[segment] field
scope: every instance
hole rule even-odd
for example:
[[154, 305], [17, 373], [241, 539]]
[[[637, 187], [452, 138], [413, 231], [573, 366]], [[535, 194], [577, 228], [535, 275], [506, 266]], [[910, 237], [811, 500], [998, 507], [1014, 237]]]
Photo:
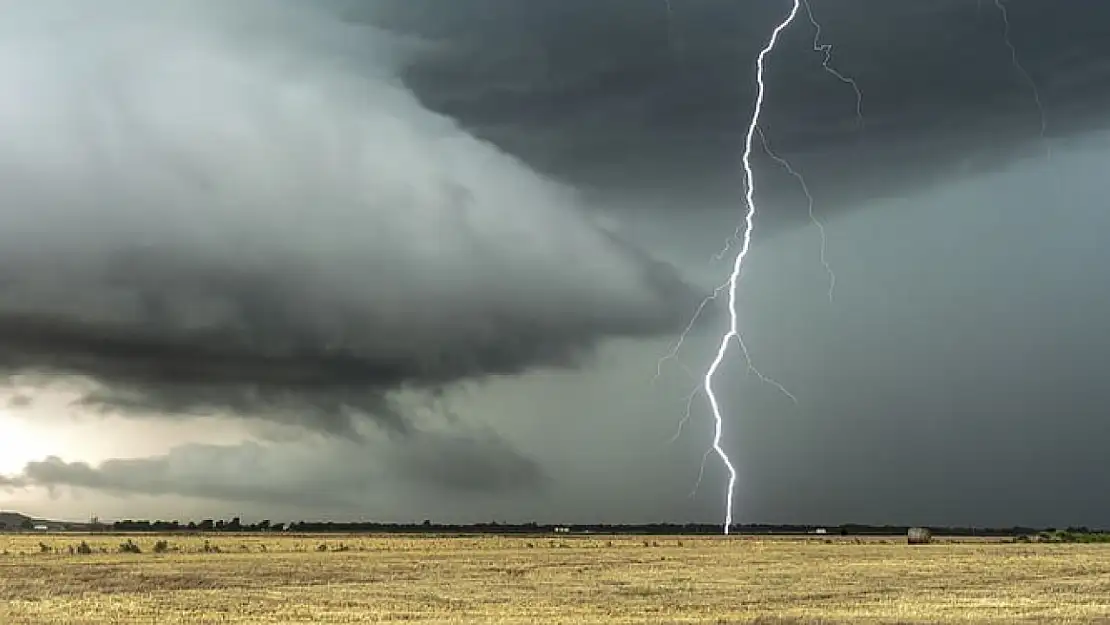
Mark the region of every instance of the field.
[[[76, 535], [0, 534], [0, 623], [86, 624], [133, 623], [349, 623], [402, 621], [409, 623], [759, 623], [779, 625], [833, 623], [1110, 623], [1110, 545], [1008, 544], [997, 542], [954, 542], [910, 547], [901, 540], [801, 539], [694, 537], [497, 537], [241, 535]], [[142, 553], [120, 553], [120, 544], [131, 540]], [[92, 554], [72, 553], [85, 540]], [[166, 541], [164, 553], [154, 553], [157, 541]]]

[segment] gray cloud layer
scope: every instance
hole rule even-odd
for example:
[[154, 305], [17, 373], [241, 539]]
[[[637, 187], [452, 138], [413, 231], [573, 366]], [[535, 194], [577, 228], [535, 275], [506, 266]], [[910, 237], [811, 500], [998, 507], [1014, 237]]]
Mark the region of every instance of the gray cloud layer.
[[[744, 522], [1109, 525], [1110, 509], [1090, 488], [1110, 478], [1105, 456], [1110, 392], [1104, 383], [1110, 294], [1105, 285], [1108, 186], [1102, 171], [1110, 144], [1105, 136], [1077, 149], [1026, 162], [1003, 174], [952, 182], [943, 190], [875, 204], [829, 222], [830, 260], [839, 277], [835, 300], [829, 303], [816, 234], [810, 230], [758, 238], [743, 284], [743, 331], [756, 365], [798, 395], [797, 405], [746, 372], [736, 350], [720, 373], [718, 388], [725, 414], [725, 445], [739, 469], [736, 512]], [[654, 391], [650, 380], [666, 344], [630, 342], [602, 353], [603, 362], [580, 372], [540, 374], [495, 383], [460, 413], [483, 416], [510, 443], [496, 444], [541, 465], [541, 480], [499, 486], [523, 466], [510, 454], [489, 453], [489, 464], [463, 473], [489, 486], [478, 497], [448, 480], [422, 479], [429, 472], [449, 476], [462, 465], [452, 448], [486, 450], [486, 444], [452, 442], [450, 448], [418, 447], [422, 440], [319, 446], [296, 440], [280, 445], [178, 450], [170, 454], [183, 469], [156, 488], [193, 497], [224, 498], [205, 509], [228, 510], [236, 500], [269, 517], [342, 509], [342, 516], [391, 519], [639, 521], [720, 520], [724, 481], [720, 465], [711, 457], [697, 497], [689, 498], [711, 430], [703, 396], [695, 398], [693, 418], [673, 447], [666, 443], [684, 409], [684, 393], [696, 383], [671, 366]], [[85, 484], [104, 492], [150, 492], [157, 489], [109, 464], [98, 468], [64, 467], [37, 479], [59, 485]], [[715, 346], [718, 319], [690, 337], [681, 359], [699, 371]], [[155, 456], [132, 465], [157, 477], [165, 460]], [[143, 501], [144, 509], [175, 511], [181, 504]], [[716, 232], [703, 232], [702, 239], [716, 244]]]
[[588, 216], [571, 190], [530, 171], [526, 166], [425, 109], [389, 75], [403, 51], [375, 29], [354, 26], [325, 9], [295, 9], [285, 3], [167, 3], [148, 7], [122, 2], [99, 3], [95, 11], [78, 2], [55, 1], [7, 8], [0, 44], [0, 89], [9, 94], [0, 105], [0, 283], [0, 373], [86, 375], [102, 385], [86, 402], [113, 408], [260, 413], [338, 431], [350, 431], [349, 412], [371, 412], [396, 430], [405, 425], [385, 399], [389, 391], [407, 387], [435, 389], [460, 380], [520, 372], [538, 365], [572, 366], [602, 337], [648, 335], [678, 328], [693, 298], [672, 269], [643, 255]]
[[730, 418], [726, 436], [741, 468], [740, 506], [764, 518], [865, 518], [875, 522], [1073, 525], [1110, 526], [1110, 505], [1089, 486], [1110, 480], [1104, 442], [1110, 434], [1110, 388], [1105, 383], [1110, 341], [1105, 325], [1110, 313], [1105, 233], [1110, 226], [1110, 187], [1103, 172], [1110, 154], [1110, 135], [1101, 132], [1065, 150], [1027, 160], [995, 175], [953, 179], [927, 193], [878, 202], [829, 222], [830, 260], [839, 278], [834, 302], [827, 301], [814, 233], [806, 230], [763, 241], [744, 279], [746, 340], [757, 363], [799, 395], [797, 407], [751, 382], [726, 386]]

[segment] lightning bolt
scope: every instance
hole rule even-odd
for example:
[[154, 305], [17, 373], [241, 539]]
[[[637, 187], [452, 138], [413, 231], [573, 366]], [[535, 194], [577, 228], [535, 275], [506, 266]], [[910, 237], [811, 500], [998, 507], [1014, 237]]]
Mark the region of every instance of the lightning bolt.
[[737, 473], [731, 460], [721, 445], [723, 418], [718, 399], [713, 389], [713, 380], [725, 357], [734, 338], [746, 353], [738, 328], [737, 299], [737, 286], [743, 267], [743, 263], [749, 251], [756, 210], [754, 199], [755, 187], [751, 159], [755, 134], [758, 128], [765, 96], [764, 67], [766, 57], [774, 50], [780, 35], [795, 19], [801, 8], [802, 0], [793, 0], [790, 12], [774, 29], [766, 45], [759, 53], [756, 63], [757, 96], [747, 131], [742, 159], [745, 179], [745, 201], [746, 213], [741, 238], [741, 245], [734, 259], [728, 283], [729, 328], [722, 337], [715, 357], [710, 364], [704, 376], [704, 389], [713, 413], [714, 431], [711, 449], [718, 455], [729, 475], [725, 505], [724, 534], [728, 535], [733, 519], [733, 501]]
[[[668, 440], [668, 444], [671, 444], [678, 440], [686, 424], [690, 419], [692, 414], [693, 402], [701, 390], [701, 385], [694, 387], [685, 399], [686, 405], [684, 417], [679, 422], [675, 434]], [[683, 364], [683, 368], [691, 377], [695, 377], [688, 367]]]
[[[729, 286], [729, 281], [719, 286], [699, 304], [692, 317], [667, 354], [658, 360], [656, 372], [652, 381], [653, 387], [662, 375], [663, 366], [669, 360], [675, 360], [691, 379], [698, 379], [687, 365], [678, 360], [678, 356], [689, 334], [707, 306], [718, 298]], [[737, 334], [737, 339], [746, 362], [748, 372], [753, 374], [763, 383], [773, 386], [797, 406], [798, 398], [778, 381], [762, 373], [754, 364], [741, 335]], [[677, 441], [685, 427], [692, 417], [693, 402], [703, 387], [699, 382], [685, 398], [685, 410], [674, 434], [667, 442], [668, 446]], [[704, 472], [705, 462], [712, 449], [709, 449], [703, 458], [696, 483], [700, 484]], [[691, 497], [697, 492], [696, 485]]]
[[653, 379], [653, 385], [661, 377], [663, 365], [669, 360], [677, 358], [678, 354], [681, 350], [687, 337], [705, 309], [711, 302], [715, 301], [724, 290], [729, 286], [727, 282], [719, 286], [708, 296], [704, 298], [695, 311], [692, 317], [673, 345], [669, 353], [658, 360], [656, 374]]
[[820, 260], [829, 278], [828, 298], [831, 303], [833, 300], [836, 281], [836, 276], [827, 258], [827, 237], [823, 223], [817, 218], [814, 210], [815, 202], [813, 197], [803, 176], [786, 160], [772, 150], [764, 132], [759, 128], [759, 134], [764, 152], [775, 161], [797, 180], [807, 200], [809, 218], [816, 227], [820, 237]]
[[1051, 147], [1047, 141], [1047, 118], [1038, 86], [1029, 73], [1020, 62], [1017, 50], [1011, 39], [1011, 26], [1007, 9], [1004, 0], [994, 0], [995, 5], [1000, 13], [1004, 28], [1003, 35], [1004, 41], [1010, 52], [1013, 67], [1020, 73], [1029, 86], [1040, 117], [1040, 137], [1045, 146], [1047, 156], [1051, 157]]
[[[729, 289], [730, 331], [723, 337], [718, 353], [702, 384], [694, 388], [686, 397], [686, 411], [669, 443], [676, 441], [691, 418], [693, 402], [702, 388], [706, 390], [714, 414], [715, 432], [712, 446], [707, 449], [700, 464], [698, 476], [690, 496], [695, 496], [703, 478], [706, 462], [710, 454], [716, 451], [728, 469], [730, 478], [726, 508], [725, 534], [731, 526], [732, 500], [736, 478], [735, 470], [720, 444], [722, 421], [719, 405], [712, 393], [712, 376], [723, 360], [731, 340], [735, 338], [746, 360], [749, 372], [754, 372], [762, 382], [773, 385], [796, 404], [798, 399], [781, 384], [763, 374], [755, 367], [737, 326], [735, 301], [737, 284], [742, 274], [742, 264], [748, 250], [755, 214], [753, 175], [750, 164], [754, 132], [758, 132], [765, 152], [797, 180], [807, 199], [809, 217], [820, 235], [820, 260], [829, 278], [828, 298], [832, 301], [836, 282], [836, 277], [827, 258], [827, 239], [824, 227], [814, 212], [815, 201], [803, 176], [785, 159], [773, 151], [759, 123], [765, 89], [763, 81], [764, 59], [772, 52], [780, 34], [793, 22], [802, 6], [814, 28], [813, 51], [823, 54], [822, 68], [840, 81], [851, 86], [856, 96], [856, 119], [858, 128], [863, 128], [862, 92], [855, 80], [832, 67], [832, 45], [821, 43], [821, 26], [815, 17], [808, 0], [799, 0], [794, 2], [791, 12], [777, 27], [757, 60], [757, 80], [759, 91], [746, 140], [744, 156], [747, 216], [743, 231], [739, 225], [721, 252], [714, 256], [715, 261], [722, 259], [734, 245], [743, 238], [744, 244], [735, 260], [730, 278], [702, 301], [669, 353], [658, 361], [656, 374], [653, 383], [661, 376], [663, 364], [670, 359], [676, 358], [687, 336], [709, 303], [716, 300], [724, 290]], [[669, 18], [671, 14], [670, 0], [664, 0]], [[688, 367], [681, 365], [684, 370], [693, 377]]]
[[[823, 223], [816, 217], [814, 209], [815, 201], [803, 176], [786, 160], [772, 150], [763, 131], [759, 129], [762, 146], [766, 154], [775, 161], [797, 180], [807, 200], [809, 218], [816, 228], [820, 237], [820, 261], [829, 278], [828, 298], [831, 303], [834, 296], [836, 277], [827, 258], [827, 237]], [[813, 13], [809, 0], [801, 0], [808, 19], [814, 28], [813, 51], [823, 54], [822, 67], [825, 71], [840, 81], [850, 86], [856, 95], [856, 118], [857, 128], [862, 129], [864, 125], [864, 118], [862, 109], [863, 95], [858, 83], [832, 66], [832, 45], [820, 43], [822, 28]]]
[[[832, 66], [832, 45], [821, 43], [822, 27], [815, 17], [809, 0], [800, 0], [808, 18], [814, 29], [812, 47], [813, 51], [823, 54], [822, 68], [838, 80], [850, 86], [856, 97], [856, 127], [862, 129], [865, 123], [862, 109], [863, 95], [857, 81]], [[818, 229], [821, 239], [821, 261], [830, 277], [829, 297], [831, 302], [835, 284], [835, 277], [826, 259], [827, 243], [824, 227], [813, 214], [814, 203], [803, 177], [784, 159], [772, 152], [764, 137], [763, 144], [765, 152], [788, 171], [788, 173], [797, 179], [803, 188], [808, 200], [810, 219]], [[713, 256], [713, 262], [721, 261], [741, 235], [738, 229], [727, 242], [723, 250]], [[670, 1], [666, 0], [669, 16], [670, 12]], [[760, 130], [761, 138], [764, 134]]]
[[[714, 431], [712, 443], [703, 456], [698, 478], [691, 496], [696, 492], [704, 473], [705, 464], [710, 454], [715, 452], [728, 472], [723, 533], [728, 535], [733, 522], [733, 506], [737, 473], [734, 465], [722, 446], [723, 418], [720, 404], [713, 389], [713, 379], [724, 360], [733, 339], [738, 343], [752, 371], [756, 371], [738, 328], [737, 287], [750, 246], [756, 212], [754, 175], [751, 164], [754, 136], [758, 132], [765, 152], [799, 182], [807, 199], [810, 219], [816, 225], [821, 236], [821, 261], [830, 277], [829, 299], [833, 297], [835, 278], [826, 256], [827, 243], [824, 227], [814, 214], [814, 200], [803, 177], [788, 162], [773, 151], [759, 124], [766, 91], [764, 73], [766, 57], [774, 51], [781, 33], [792, 24], [803, 7], [814, 29], [813, 50], [824, 54], [822, 67], [833, 76], [852, 87], [856, 95], [857, 126], [863, 127], [862, 93], [856, 81], [830, 66], [832, 46], [820, 42], [821, 27], [815, 18], [808, 0], [793, 0], [788, 14], [773, 30], [766, 45], [759, 53], [756, 64], [757, 97], [746, 135], [742, 160], [745, 185], [745, 217], [721, 252], [714, 256], [715, 261], [722, 259], [736, 242], [740, 247], [734, 258], [728, 281], [704, 300], [669, 354], [659, 361], [656, 378], [661, 374], [662, 364], [669, 358], [676, 357], [687, 335], [708, 303], [717, 299], [722, 291], [728, 289], [729, 328], [721, 338], [716, 354], [705, 373], [702, 385], [688, 395], [686, 413], [672, 441], [680, 435], [684, 424], [689, 420], [693, 400], [703, 388], [713, 413]], [[1010, 51], [1013, 65], [1029, 84], [1040, 115], [1040, 133], [1050, 157], [1051, 150], [1047, 143], [1047, 120], [1039, 89], [1029, 73], [1021, 64], [1016, 49], [1011, 40], [1009, 16], [1003, 0], [993, 0], [1003, 19], [1005, 43]], [[774, 383], [796, 403], [796, 398], [780, 385], [760, 374], [763, 381]], [[665, 0], [669, 17], [671, 13], [670, 0]]]
[[864, 119], [862, 109], [863, 94], [856, 81], [852, 78], [845, 75], [838, 70], [831, 66], [833, 45], [827, 44], [822, 44], [820, 40], [822, 28], [812, 12], [809, 0], [802, 0], [808, 19], [814, 28], [813, 51], [823, 54], [822, 68], [830, 74], [853, 89], [856, 96], [856, 116], [857, 126], [861, 128], [864, 124]]

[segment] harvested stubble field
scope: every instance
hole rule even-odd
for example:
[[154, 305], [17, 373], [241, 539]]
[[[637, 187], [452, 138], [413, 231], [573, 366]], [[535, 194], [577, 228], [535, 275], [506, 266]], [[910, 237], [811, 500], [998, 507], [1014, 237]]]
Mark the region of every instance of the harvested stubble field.
[[[768, 623], [1110, 623], [1110, 545], [1068, 545], [956, 542], [910, 547], [901, 540], [824, 540], [700, 537], [492, 537], [245, 535], [25, 535], [0, 535], [0, 623], [88, 624], [127, 623], [350, 623], [401, 621], [412, 623]], [[120, 544], [131, 539], [142, 553], [119, 553]], [[69, 553], [85, 540], [93, 554]], [[154, 553], [157, 541], [167, 541], [165, 553]]]

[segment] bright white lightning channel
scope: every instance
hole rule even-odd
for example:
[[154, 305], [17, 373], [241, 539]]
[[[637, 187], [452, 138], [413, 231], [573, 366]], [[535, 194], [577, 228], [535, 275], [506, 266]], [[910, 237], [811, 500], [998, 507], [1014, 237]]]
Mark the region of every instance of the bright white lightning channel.
[[[821, 262], [829, 278], [828, 298], [832, 301], [836, 281], [836, 277], [827, 259], [827, 241], [823, 225], [814, 213], [814, 199], [803, 176], [785, 159], [774, 152], [758, 123], [759, 110], [762, 102], [760, 98], [753, 120], [765, 153], [797, 180], [807, 200], [809, 217], [816, 227], [821, 238]], [[862, 128], [864, 124], [862, 109], [863, 94], [856, 81], [831, 66], [832, 45], [821, 43], [821, 26], [814, 16], [808, 0], [799, 0], [814, 28], [812, 50], [823, 54], [822, 68], [840, 81], [851, 86], [856, 96], [855, 105], [857, 128]], [[715, 300], [741, 277], [741, 273], [737, 273], [703, 300], [669, 353], [659, 360], [654, 381], [661, 377], [663, 364], [670, 359], [676, 359], [683, 346], [685, 339], [708, 304]], [[772, 385], [797, 405], [798, 399], [780, 383], [764, 374], [755, 367], [741, 334], [737, 332], [734, 336], [746, 360], [749, 372], [754, 373], [762, 382]], [[699, 384], [685, 397], [686, 411], [669, 443], [673, 443], [681, 434], [685, 425], [691, 419], [693, 400], [704, 387]], [[714, 437], [718, 444], [707, 448], [699, 467], [698, 477], [689, 496], [695, 495], [702, 481], [706, 462], [710, 454], [716, 450], [721, 453], [718, 437]], [[792, 23], [798, 9], [796, 5], [794, 11], [780, 26], [764, 53], [769, 53], [774, 46], [778, 34]], [[715, 256], [718, 261], [725, 256], [734, 242], [738, 242], [742, 234], [739, 226], [733, 236], [727, 241], [724, 249]], [[668, 23], [672, 17], [672, 8], [668, 0], [666, 4]], [[678, 362], [690, 377], [695, 377], [686, 365]], [[749, 196], [748, 207], [754, 212], [754, 204]], [[750, 149], [746, 153], [745, 162], [750, 162]], [[762, 79], [762, 63], [758, 78]], [[751, 147], [750, 136], [747, 146]], [[725, 343], [730, 339], [726, 334]]]
[[728, 534], [732, 524], [734, 491], [737, 475], [734, 465], [721, 445], [723, 419], [719, 403], [713, 388], [714, 375], [723, 362], [732, 341], [740, 339], [736, 301], [737, 297], [737, 287], [743, 264], [749, 250], [756, 209], [754, 201], [754, 175], [751, 164], [754, 137], [758, 127], [765, 95], [764, 72], [765, 59], [774, 49], [781, 33], [793, 22], [801, 7], [801, 0], [793, 0], [791, 10], [785, 19], [775, 27], [766, 46], [761, 50], [756, 63], [757, 94], [755, 104], [746, 135], [742, 161], [745, 177], [745, 204], [746, 210], [740, 248], [735, 256], [728, 283], [728, 298], [729, 328], [722, 338], [716, 354], [704, 375], [704, 388], [714, 417], [714, 432], [712, 448], [725, 466], [729, 474], [725, 505], [724, 534]]
[[[742, 244], [734, 259], [729, 279], [702, 302], [691, 321], [669, 354], [659, 361], [656, 378], [660, 375], [663, 361], [676, 356], [686, 336], [706, 305], [717, 298], [723, 290], [728, 289], [729, 329], [722, 337], [715, 357], [706, 371], [702, 385], [709, 401], [714, 421], [714, 434], [711, 446], [704, 455], [698, 480], [700, 484], [706, 458], [713, 451], [719, 456], [729, 475], [725, 506], [724, 534], [729, 534], [733, 518], [733, 502], [737, 473], [728, 455], [721, 446], [723, 418], [712, 384], [714, 375], [722, 364], [732, 340], [736, 340], [747, 358], [749, 369], [756, 372], [763, 381], [772, 383], [796, 402], [795, 397], [779, 384], [755, 370], [738, 329], [737, 288], [750, 244], [756, 210], [754, 199], [754, 175], [751, 164], [754, 135], [759, 132], [764, 151], [800, 182], [808, 200], [811, 220], [818, 226], [822, 239], [822, 262], [830, 277], [829, 297], [832, 298], [835, 277], [825, 258], [825, 240], [823, 227], [813, 214], [813, 199], [802, 176], [785, 160], [772, 151], [759, 125], [765, 93], [764, 73], [765, 59], [774, 49], [782, 32], [792, 24], [803, 5], [816, 32], [813, 42], [813, 50], [824, 53], [823, 69], [853, 87], [857, 97], [857, 122], [862, 127], [862, 94], [856, 82], [831, 67], [831, 46], [820, 43], [820, 26], [814, 17], [808, 0], [793, 0], [790, 12], [774, 29], [768, 42], [757, 58], [756, 80], [758, 89], [753, 113], [749, 123], [742, 160], [745, 177], [745, 219], [720, 253], [714, 257], [717, 261], [725, 256], [735, 240]], [[1010, 52], [1013, 65], [1027, 81], [1040, 114], [1040, 134], [1050, 157], [1052, 149], [1047, 146], [1047, 121], [1039, 90], [1035, 82], [1019, 61], [1017, 51], [1010, 38], [1010, 24], [1004, 0], [993, 0], [1003, 20], [1005, 42]], [[672, 441], [681, 433], [682, 425], [689, 420], [692, 401], [699, 389], [695, 389], [687, 398], [687, 411]], [[666, 0], [668, 19], [671, 14], [670, 1]]]

